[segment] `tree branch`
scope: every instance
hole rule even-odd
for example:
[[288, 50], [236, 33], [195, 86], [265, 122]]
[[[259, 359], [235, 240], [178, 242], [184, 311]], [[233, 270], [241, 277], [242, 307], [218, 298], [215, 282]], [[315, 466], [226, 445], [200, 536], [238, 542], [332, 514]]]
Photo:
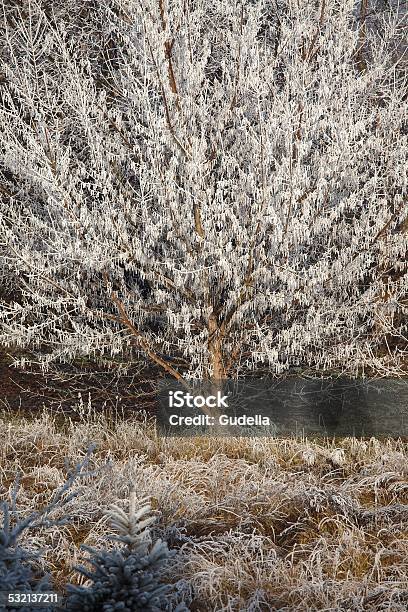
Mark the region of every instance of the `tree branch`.
[[[183, 376], [165, 360], [156, 353], [149, 345], [148, 341], [140, 331], [133, 323], [127, 314], [126, 309], [122, 301], [118, 297], [116, 292], [112, 291], [111, 294], [111, 298], [120, 313], [120, 317], [113, 319], [126, 326], [133, 335], [137, 339], [140, 346], [146, 354], [151, 360], [162, 368], [169, 374], [178, 381], [183, 384], [185, 380]], [[103, 275], [106, 285], [109, 281], [105, 271]]]

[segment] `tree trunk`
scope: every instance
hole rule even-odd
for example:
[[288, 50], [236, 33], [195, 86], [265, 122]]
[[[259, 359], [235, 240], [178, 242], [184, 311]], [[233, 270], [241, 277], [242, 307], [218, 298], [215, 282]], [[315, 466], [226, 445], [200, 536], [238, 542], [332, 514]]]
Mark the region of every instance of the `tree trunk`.
[[[208, 373], [210, 382], [210, 393], [216, 396], [219, 391], [223, 396], [224, 386], [223, 382], [227, 379], [224, 363], [222, 347], [223, 341], [223, 335], [220, 329], [216, 314], [212, 312], [209, 318], [208, 325], [209, 338], [208, 342], [209, 360], [209, 369]], [[223, 411], [218, 408], [210, 408], [209, 413], [215, 420], [215, 425], [213, 429], [214, 434], [218, 436], [223, 436], [232, 430], [229, 426], [222, 426], [217, 422]]]
[[216, 383], [218, 383], [226, 378], [225, 370], [222, 351], [222, 334], [219, 327], [217, 318], [214, 312], [209, 317], [208, 327], [209, 335], [208, 348], [210, 357], [209, 364], [209, 370], [210, 379]]

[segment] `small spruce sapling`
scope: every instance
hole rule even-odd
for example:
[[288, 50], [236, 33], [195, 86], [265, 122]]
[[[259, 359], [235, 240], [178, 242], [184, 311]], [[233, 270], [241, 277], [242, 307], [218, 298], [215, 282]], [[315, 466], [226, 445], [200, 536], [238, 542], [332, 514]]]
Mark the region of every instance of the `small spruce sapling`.
[[[0, 527], [0, 589], [3, 593], [18, 593], [22, 594], [48, 592], [53, 591], [52, 580], [50, 575], [41, 571], [38, 566], [39, 554], [28, 550], [20, 545], [20, 538], [26, 530], [34, 531], [42, 527], [61, 526], [70, 520], [67, 514], [57, 519], [51, 519], [50, 514], [57, 509], [65, 507], [72, 499], [78, 495], [78, 490], [65, 495], [76, 480], [93, 474], [93, 473], [83, 471], [87, 464], [93, 449], [90, 448], [82, 462], [78, 463], [64, 484], [54, 492], [50, 502], [41, 510], [33, 512], [24, 519], [19, 519], [17, 507], [17, 499], [19, 480], [17, 476], [11, 495], [11, 503], [5, 501], [0, 504], [2, 515], [2, 523]], [[31, 612], [31, 605], [14, 607], [8, 603], [7, 612]], [[52, 612], [53, 608], [45, 605], [41, 607], [36, 606], [36, 612]], [[2, 600], [0, 604], [0, 610], [6, 609]]]
[[[107, 513], [111, 520], [111, 527], [119, 534], [108, 538], [126, 544], [123, 550], [99, 551], [87, 546], [82, 547], [93, 555], [90, 561], [93, 569], [89, 570], [82, 566], [75, 568], [92, 583], [88, 586], [68, 585], [67, 609], [73, 612], [112, 612], [116, 610], [133, 612], [139, 610], [155, 612], [168, 610], [168, 596], [172, 586], [161, 583], [160, 576], [162, 568], [176, 552], [168, 549], [167, 543], [157, 539], [153, 544], [149, 528], [157, 518], [150, 515], [151, 507], [144, 498], [137, 505], [136, 494], [131, 492], [128, 514], [117, 505], [111, 505]], [[182, 604], [176, 607], [177, 612], [187, 612], [187, 608]]]
[[[49, 575], [40, 575], [33, 569], [33, 564], [38, 558], [38, 554], [32, 553], [18, 544], [18, 539], [22, 532], [26, 529], [34, 525], [27, 520], [20, 521], [14, 528], [11, 523], [11, 513], [7, 502], [2, 504], [3, 520], [3, 524], [0, 530], [0, 579], [1, 591], [5, 593], [37, 593], [53, 591]], [[37, 609], [41, 612], [52, 612], [50, 607], [45, 606]], [[29, 607], [17, 608], [23, 612], [29, 612]], [[18, 609], [12, 606], [7, 608], [11, 612]], [[0, 601], [0, 610], [3, 610], [4, 601]]]

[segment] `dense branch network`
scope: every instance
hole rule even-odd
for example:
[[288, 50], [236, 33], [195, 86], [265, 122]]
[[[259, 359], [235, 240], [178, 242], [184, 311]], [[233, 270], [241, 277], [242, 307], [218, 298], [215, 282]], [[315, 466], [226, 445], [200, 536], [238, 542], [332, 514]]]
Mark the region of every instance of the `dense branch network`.
[[258, 0], [242, 3], [222, 0], [116, 0], [110, 3], [72, 1], [65, 5], [34, 1], [19, 9], [3, 1], [0, 101], [0, 246], [4, 283], [12, 283], [18, 299], [2, 299], [0, 340], [7, 345], [38, 347], [44, 364], [81, 355], [117, 355], [131, 349], [179, 380], [208, 377], [218, 379], [266, 369], [279, 375], [295, 366], [360, 372], [368, 368], [383, 373], [401, 373], [407, 358], [407, 82], [403, 14], [390, 8], [374, 18], [371, 3], [354, 1]]

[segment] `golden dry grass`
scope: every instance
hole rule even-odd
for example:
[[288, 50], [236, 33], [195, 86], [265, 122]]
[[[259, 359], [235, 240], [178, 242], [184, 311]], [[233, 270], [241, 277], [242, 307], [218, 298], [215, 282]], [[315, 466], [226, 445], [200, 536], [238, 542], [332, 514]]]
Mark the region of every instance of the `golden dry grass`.
[[91, 441], [96, 444], [91, 466], [101, 469], [97, 475], [76, 484], [82, 493], [68, 505], [73, 520], [68, 526], [50, 528], [26, 535], [26, 546], [44, 549], [44, 561], [53, 572], [59, 585], [79, 580], [72, 567], [85, 558], [79, 545], [112, 546], [103, 540], [107, 532], [103, 510], [111, 503], [126, 505], [130, 489], [134, 485], [140, 497], [151, 496], [153, 507], [161, 511], [156, 534], [168, 539], [170, 546], [180, 551], [169, 572], [173, 581], [178, 581], [178, 597], [184, 594], [191, 610], [209, 611], [262, 610], [300, 611], [311, 610], [406, 610], [408, 606], [408, 445], [400, 440], [359, 440], [350, 438], [333, 442], [296, 439], [238, 438], [164, 439], [157, 437], [153, 422], [146, 419], [125, 420], [83, 411], [76, 422], [45, 412], [34, 420], [4, 412], [0, 421], [0, 497], [8, 498], [17, 470], [23, 472], [17, 500], [23, 515], [45, 503], [54, 488], [63, 483], [66, 473], [65, 456], [72, 465], [84, 455]]

